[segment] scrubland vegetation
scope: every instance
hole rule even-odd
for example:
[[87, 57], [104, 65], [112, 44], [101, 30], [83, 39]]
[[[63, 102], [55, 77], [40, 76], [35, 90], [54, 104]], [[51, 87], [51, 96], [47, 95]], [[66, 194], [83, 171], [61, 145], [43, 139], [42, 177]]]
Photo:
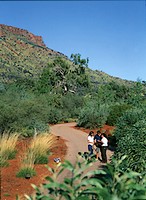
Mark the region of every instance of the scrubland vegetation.
[[[89, 74], [88, 63], [88, 59], [81, 59], [80, 55], [71, 55], [72, 65], [66, 60], [59, 58], [56, 59], [45, 68], [38, 79], [17, 79], [15, 82], [7, 83], [2, 82], [0, 86], [0, 132], [3, 137], [7, 131], [10, 136], [17, 131], [23, 137], [34, 137], [30, 146], [22, 161], [22, 172], [18, 175], [25, 174], [23, 170], [28, 173], [28, 168], [32, 168], [32, 177], [35, 173], [33, 169], [34, 164], [44, 160], [54, 141], [51, 135], [46, 140], [45, 136], [40, 133], [49, 131], [49, 124], [59, 123], [60, 122], [76, 120], [78, 125], [87, 128], [94, 128], [101, 127], [105, 124], [112, 125], [116, 127], [113, 135], [116, 139], [116, 149], [112, 160], [103, 171], [97, 171], [85, 176], [82, 174], [84, 167], [88, 167], [89, 163], [86, 161], [82, 162], [78, 161], [75, 168], [70, 162], [63, 163], [62, 167], [72, 171], [74, 177], [65, 179], [61, 185], [51, 178], [46, 178], [51, 182], [43, 187], [48, 189], [49, 193], [48, 197], [36, 187], [36, 199], [61, 199], [62, 195], [66, 199], [74, 200], [89, 199], [106, 200], [123, 199], [145, 199], [146, 175], [145, 153], [146, 147], [146, 88], [144, 82], [139, 81], [131, 83], [113, 81], [102, 84], [95, 82]], [[47, 143], [49, 148], [41, 149]], [[27, 199], [34, 199], [33, 197], [27, 197]], [[36, 130], [38, 134], [35, 139]], [[2, 158], [3, 151], [0, 153]], [[38, 142], [42, 141], [42, 145]], [[1, 138], [1, 144], [3, 139]]]

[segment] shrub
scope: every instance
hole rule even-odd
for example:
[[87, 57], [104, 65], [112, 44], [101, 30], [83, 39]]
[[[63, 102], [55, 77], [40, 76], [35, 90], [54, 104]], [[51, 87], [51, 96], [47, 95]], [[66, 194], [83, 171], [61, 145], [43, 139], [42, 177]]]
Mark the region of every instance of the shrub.
[[126, 172], [127, 167], [133, 170], [138, 172], [142, 172], [146, 170], [145, 160], [146, 160], [145, 148], [146, 134], [146, 129], [145, 110], [135, 109], [125, 113], [119, 120], [117, 124], [117, 127], [115, 131], [115, 135], [117, 140], [117, 149], [115, 153], [115, 158], [120, 159], [123, 155], [127, 155], [127, 159], [123, 162], [123, 168]]
[[0, 130], [2, 133], [9, 130], [12, 132], [20, 132], [26, 136], [31, 136], [34, 134], [34, 130], [36, 127], [38, 131], [43, 131], [47, 130], [48, 126], [47, 124], [48, 122], [48, 109], [49, 107], [45, 98], [42, 95], [41, 97], [17, 87], [12, 88], [10, 87], [4, 94], [0, 94], [0, 116], [1, 114], [0, 123]]
[[63, 114], [62, 113], [64, 112], [59, 109], [54, 107], [51, 107], [48, 111], [48, 123], [53, 124], [55, 124], [63, 120]]
[[64, 120], [65, 123], [76, 122], [76, 119], [70, 118], [68, 118]]
[[77, 118], [79, 115], [81, 108], [83, 107], [84, 99], [82, 96], [77, 96], [79, 95], [67, 93], [66, 95], [62, 97], [62, 106], [63, 112], [67, 113], [67, 118]]
[[78, 119], [77, 125], [80, 126], [87, 128], [91, 128], [102, 127], [105, 123], [107, 119], [108, 111], [108, 106], [104, 105], [106, 104], [100, 105], [101, 104], [96, 104], [96, 102], [90, 102], [82, 109]]
[[107, 123], [106, 121], [107, 124], [112, 126], [115, 125], [119, 117], [122, 116], [125, 111], [131, 108], [131, 106], [126, 104], [118, 104], [120, 105], [115, 105], [110, 107], [109, 109], [109, 111], [110, 109], [109, 114], [107, 118]]

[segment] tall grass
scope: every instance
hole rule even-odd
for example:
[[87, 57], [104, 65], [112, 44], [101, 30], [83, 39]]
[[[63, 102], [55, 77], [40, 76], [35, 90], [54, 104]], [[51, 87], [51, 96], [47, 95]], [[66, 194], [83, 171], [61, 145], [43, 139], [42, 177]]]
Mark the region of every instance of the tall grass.
[[16, 146], [18, 139], [19, 135], [20, 134], [16, 133], [10, 135], [9, 133], [4, 133], [4, 134], [0, 136], [0, 149], [1, 147], [0, 152], [0, 166], [4, 166], [8, 164], [7, 161], [9, 159], [11, 159], [15, 157], [16, 151]]
[[25, 178], [29, 177], [29, 178], [36, 175], [36, 174], [34, 167], [35, 159], [35, 155], [33, 152], [29, 151], [29, 154], [27, 150], [26, 151], [26, 146], [24, 150], [23, 152], [25, 152], [21, 155], [20, 160], [21, 158], [21, 163], [19, 172], [17, 173], [17, 177], [21, 177]]
[[19, 172], [17, 174], [18, 177], [22, 177], [25, 178], [29, 177], [29, 178], [35, 175], [36, 175], [35, 169], [34, 168], [35, 164], [44, 164], [48, 163], [48, 152], [57, 145], [57, 138], [52, 134], [44, 133], [42, 133], [38, 135], [36, 133], [35, 135], [29, 145], [30, 146], [25, 146], [23, 150], [24, 154], [23, 152], [21, 159], [21, 164]]
[[57, 144], [57, 139], [53, 134], [43, 133], [42, 134], [36, 135], [32, 140], [30, 144], [28, 152], [30, 152], [34, 154], [35, 159], [35, 163], [47, 163], [46, 159], [48, 159], [48, 154], [50, 153], [51, 149], [55, 147]]

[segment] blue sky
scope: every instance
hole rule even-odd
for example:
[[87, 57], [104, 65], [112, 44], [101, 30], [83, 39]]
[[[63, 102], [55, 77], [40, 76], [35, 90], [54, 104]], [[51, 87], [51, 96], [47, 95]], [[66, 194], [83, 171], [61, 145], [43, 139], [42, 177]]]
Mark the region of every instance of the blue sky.
[[137, 81], [137, 79], [146, 80], [146, 4], [144, 0], [134, 1], [120, 1], [113, 1], [0, 1], [0, 24], [4, 24], [28, 30], [34, 34], [42, 36], [43, 40], [47, 47], [60, 52], [70, 57], [71, 53], [80, 53], [83, 59], [89, 57], [89, 68], [102, 71], [110, 75], [124, 79]]

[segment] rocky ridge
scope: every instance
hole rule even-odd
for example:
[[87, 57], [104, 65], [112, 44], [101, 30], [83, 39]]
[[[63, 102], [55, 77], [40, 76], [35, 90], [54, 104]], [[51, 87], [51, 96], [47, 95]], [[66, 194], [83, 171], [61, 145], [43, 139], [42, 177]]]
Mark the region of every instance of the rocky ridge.
[[60, 56], [66, 59], [68, 58], [63, 54], [57, 51], [55, 51], [49, 48], [45, 45], [41, 36], [37, 36], [29, 32], [29, 31], [18, 28], [12, 26], [8, 26], [3, 24], [0, 24], [0, 81], [4, 82], [11, 81], [12, 81], [19, 78], [32, 78], [32, 77], [36, 78], [40, 75], [42, 71], [48, 64], [50, 62], [56, 57]]

